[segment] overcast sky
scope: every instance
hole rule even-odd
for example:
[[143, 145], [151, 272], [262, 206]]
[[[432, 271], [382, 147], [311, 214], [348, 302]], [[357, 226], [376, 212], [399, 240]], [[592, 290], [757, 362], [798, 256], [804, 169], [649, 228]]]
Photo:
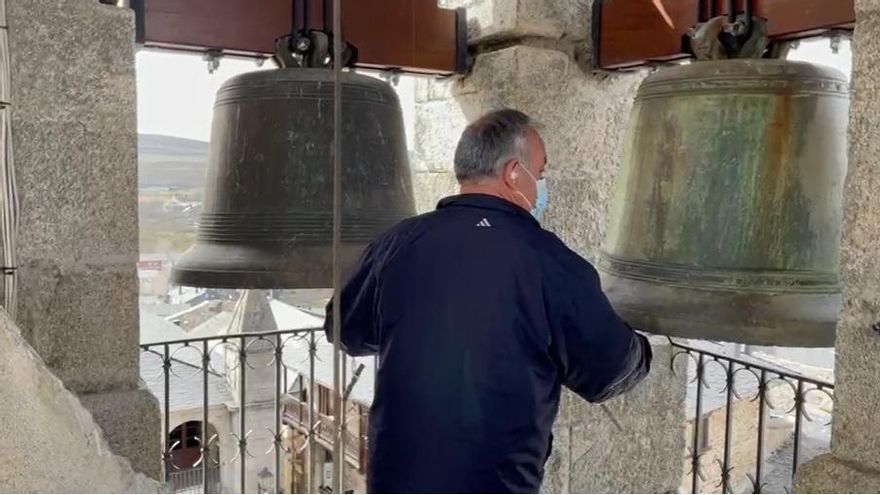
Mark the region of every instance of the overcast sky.
[[[212, 109], [215, 93], [226, 79], [238, 74], [259, 69], [254, 61], [229, 58], [222, 59], [218, 70], [210, 75], [208, 71], [206, 62], [198, 55], [141, 50], [137, 55], [138, 121], [139, 133], [161, 134], [207, 141], [210, 135]], [[829, 39], [804, 42], [789, 58], [832, 66], [849, 75], [851, 60], [849, 42], [844, 41], [838, 54], [832, 54]], [[403, 78], [399, 87], [408, 134], [412, 136], [412, 82]], [[263, 68], [269, 68], [272, 64], [266, 63]]]

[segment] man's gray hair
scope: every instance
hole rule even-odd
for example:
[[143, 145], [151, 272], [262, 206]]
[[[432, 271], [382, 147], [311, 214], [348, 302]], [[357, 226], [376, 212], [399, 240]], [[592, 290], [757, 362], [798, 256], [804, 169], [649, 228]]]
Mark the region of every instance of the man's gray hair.
[[528, 131], [535, 127], [531, 118], [524, 113], [511, 109], [502, 109], [488, 113], [469, 125], [464, 131], [457, 146], [454, 159], [454, 169], [459, 182], [472, 182], [487, 178], [498, 177], [504, 165], [512, 159], [526, 160], [528, 153], [526, 136]]

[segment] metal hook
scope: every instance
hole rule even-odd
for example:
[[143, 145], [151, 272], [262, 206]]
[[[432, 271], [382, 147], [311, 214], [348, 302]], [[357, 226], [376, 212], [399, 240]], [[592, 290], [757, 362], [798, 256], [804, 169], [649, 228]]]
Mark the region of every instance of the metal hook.
[[209, 74], [213, 74], [218, 70], [220, 63], [220, 59], [222, 56], [222, 52], [218, 50], [210, 50], [205, 53], [203, 58], [207, 63], [207, 67]]

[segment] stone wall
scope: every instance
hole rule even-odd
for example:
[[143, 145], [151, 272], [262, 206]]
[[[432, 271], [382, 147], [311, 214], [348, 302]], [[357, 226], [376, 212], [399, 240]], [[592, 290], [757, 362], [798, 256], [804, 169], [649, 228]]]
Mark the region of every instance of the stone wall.
[[22, 337], [18, 328], [0, 309], [0, 390], [4, 394], [0, 405], [0, 467], [0, 493], [158, 493], [158, 484], [135, 472], [127, 460], [112, 453], [102, 432], [91, 415], [52, 372]]
[[880, 0], [855, 0], [856, 20], [853, 54], [852, 96], [849, 132], [850, 156], [844, 195], [844, 220], [841, 250], [841, 273], [844, 303], [837, 329], [834, 418], [831, 455], [821, 457], [799, 472], [798, 490], [805, 492], [879, 492], [880, 486], [880, 431], [877, 427], [877, 406], [880, 402], [880, 333], [871, 328], [880, 321], [880, 290], [876, 287], [880, 276], [880, 208], [880, 168], [877, 163], [880, 149], [880, 51], [874, 49], [880, 47]]
[[[470, 41], [476, 57], [472, 72], [465, 79], [444, 82], [421, 80], [416, 85], [415, 131], [412, 164], [418, 211], [431, 211], [441, 197], [455, 193], [457, 186], [452, 169], [455, 146], [465, 125], [488, 110], [506, 105], [524, 111], [540, 122], [549, 155], [548, 182], [551, 200], [544, 224], [586, 259], [594, 260], [604, 237], [607, 210], [617, 172], [620, 144], [635, 92], [645, 73], [609, 77], [592, 75], [581, 62], [591, 50], [587, 40], [591, 0], [473, 0], [447, 1], [447, 5], [468, 7]], [[654, 340], [655, 364], [649, 378], [631, 393], [608, 404], [624, 431], [619, 431], [602, 410], [566, 393], [554, 430], [554, 444], [543, 489], [548, 492], [674, 492], [679, 488], [684, 457], [684, 382], [669, 371], [670, 350], [664, 339]]]
[[7, 2], [12, 72], [13, 132], [21, 213], [18, 246], [19, 272], [18, 321], [27, 340], [56, 375], [84, 402], [106, 434], [112, 448], [132, 460], [136, 469], [158, 478], [161, 428], [156, 400], [138, 384], [138, 292], [136, 268], [138, 253], [137, 181], [134, 52], [134, 23], [131, 11], [88, 0], [18, 0]]

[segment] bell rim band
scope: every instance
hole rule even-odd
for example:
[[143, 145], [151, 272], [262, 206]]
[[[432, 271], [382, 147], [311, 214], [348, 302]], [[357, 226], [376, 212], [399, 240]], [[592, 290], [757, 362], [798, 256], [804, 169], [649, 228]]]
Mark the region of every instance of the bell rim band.
[[602, 250], [596, 267], [600, 271], [619, 278], [661, 284], [668, 287], [673, 287], [711, 291], [740, 291], [744, 289], [754, 293], [769, 294], [783, 293], [792, 294], [821, 294], [832, 295], [841, 293], [839, 277], [834, 273], [806, 270], [759, 270], [704, 268], [628, 259], [611, 255]]
[[[230, 212], [204, 213], [200, 219], [197, 239], [202, 241], [256, 244], [264, 242], [283, 242], [290, 245], [324, 244], [332, 239], [332, 212], [309, 212], [283, 211], [274, 213], [242, 212], [234, 213]], [[344, 214], [341, 225], [342, 241], [350, 243], [367, 243], [372, 241], [376, 236], [408, 215], [408, 210], [402, 209], [391, 213], [385, 212], [361, 211], [355, 214]]]
[[[773, 60], [745, 60], [706, 61], [670, 68], [647, 77], [639, 89], [635, 100], [636, 102], [658, 98], [679, 97], [683, 98], [706, 94], [732, 96], [747, 94], [754, 94], [794, 96], [815, 96], [849, 98], [849, 83], [843, 75], [834, 69], [816, 66], [800, 62]], [[732, 65], [737, 68], [736, 77], [732, 78]]]
[[[218, 90], [214, 105], [215, 108], [237, 103], [279, 99], [284, 100], [300, 99], [305, 100], [333, 100], [334, 84], [328, 84], [326, 78], [327, 69], [286, 68], [267, 73], [253, 72], [236, 76], [225, 82]], [[396, 93], [385, 86], [382, 81], [356, 73], [343, 73], [343, 97], [345, 101], [383, 105], [399, 105], [399, 99]]]

